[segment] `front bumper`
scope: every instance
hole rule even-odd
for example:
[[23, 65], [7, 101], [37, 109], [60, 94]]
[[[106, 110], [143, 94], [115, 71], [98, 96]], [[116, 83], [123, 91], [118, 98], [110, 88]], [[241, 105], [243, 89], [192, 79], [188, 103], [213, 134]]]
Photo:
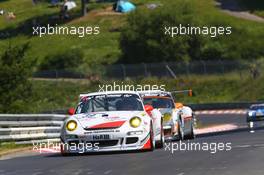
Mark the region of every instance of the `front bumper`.
[[61, 138], [61, 152], [64, 153], [80, 153], [97, 152], [118, 151], [140, 150], [147, 149], [151, 149], [150, 138], [150, 133], [143, 133], [142, 135], [138, 135], [128, 136], [124, 133], [121, 137], [119, 132], [119, 134], [117, 135], [113, 135], [112, 134], [111, 139], [103, 140], [92, 140], [86, 137], [82, 136], [78, 136], [78, 138], [73, 139], [69, 139]]
[[173, 139], [178, 138], [179, 135], [177, 125], [173, 126], [172, 124], [167, 124], [169, 125], [163, 125], [164, 135], [166, 141], [175, 140]]

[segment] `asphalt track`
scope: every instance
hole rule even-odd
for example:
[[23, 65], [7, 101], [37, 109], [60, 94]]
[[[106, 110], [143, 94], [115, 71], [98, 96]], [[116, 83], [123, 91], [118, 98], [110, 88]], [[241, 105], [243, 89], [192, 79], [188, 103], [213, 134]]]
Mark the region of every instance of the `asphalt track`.
[[[172, 153], [172, 150], [167, 148], [156, 150], [151, 152], [110, 153], [63, 157], [58, 154], [39, 154], [35, 153], [31, 155], [24, 155], [20, 157], [10, 157], [0, 161], [0, 175], [46, 175], [54, 174], [65, 175], [103, 174], [126, 175], [147, 175], [145, 174], [162, 175], [166, 174], [177, 175], [188, 175], [190, 174], [197, 175], [264, 175], [264, 140], [263, 138], [264, 129], [260, 128], [254, 133], [249, 133], [247, 129], [240, 129], [236, 131], [204, 135], [196, 138], [192, 142], [201, 144], [230, 143], [232, 148], [230, 151], [218, 151], [214, 154], [207, 150], [186, 151], [176, 150]], [[237, 115], [228, 115], [222, 116], [207, 115], [196, 117], [204, 123], [208, 123], [212, 124], [217, 123], [235, 123], [241, 125], [245, 125], [245, 116]], [[174, 142], [174, 144], [179, 146], [180, 142]], [[185, 144], [191, 143], [186, 140]]]

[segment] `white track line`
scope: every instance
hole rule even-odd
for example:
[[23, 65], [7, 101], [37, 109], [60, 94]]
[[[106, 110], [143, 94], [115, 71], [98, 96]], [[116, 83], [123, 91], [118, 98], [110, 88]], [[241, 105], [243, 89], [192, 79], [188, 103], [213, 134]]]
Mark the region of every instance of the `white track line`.
[[240, 114], [242, 115], [247, 113], [247, 110], [235, 109], [233, 110], [209, 110], [199, 111], [195, 111], [195, 114], [198, 115], [207, 115], [205, 114], [210, 115], [215, 115], [230, 114]]

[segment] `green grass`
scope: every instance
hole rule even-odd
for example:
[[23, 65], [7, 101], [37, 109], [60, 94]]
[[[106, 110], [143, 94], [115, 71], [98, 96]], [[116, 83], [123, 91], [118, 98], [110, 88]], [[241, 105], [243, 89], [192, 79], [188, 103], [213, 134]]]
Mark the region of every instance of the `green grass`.
[[87, 80], [77, 80], [65, 79], [49, 81], [37, 80], [32, 80], [33, 86], [33, 95], [28, 102], [23, 104], [25, 111], [22, 112], [37, 113], [46, 111], [50, 111], [62, 109], [67, 109], [71, 107], [75, 107], [77, 105], [79, 98], [79, 94], [84, 93], [92, 92], [100, 90], [99, 85], [113, 85], [114, 81], [116, 84], [123, 85], [127, 84], [136, 86], [139, 85], [165, 85], [165, 89], [169, 91], [176, 90], [193, 89], [194, 93], [194, 97], [189, 97], [186, 95], [176, 95], [175, 97], [176, 101], [186, 103], [206, 103], [229, 102], [249, 102], [264, 101], [264, 96], [262, 92], [264, 91], [264, 76], [253, 79], [247, 76], [241, 77], [236, 74], [226, 74], [225, 76], [213, 75], [209, 76], [199, 75], [184, 77], [180, 77], [179, 79], [157, 78], [148, 78], [133, 80], [117, 81], [113, 80], [97, 81], [92, 82]]
[[[62, 25], [69, 26], [100, 26], [100, 35], [96, 36], [88, 36], [84, 38], [80, 38], [76, 36], [72, 36], [70, 37], [65, 35], [47, 36], [41, 38], [32, 36], [33, 29], [31, 29], [30, 25], [33, 19], [37, 19], [39, 23], [45, 25], [48, 21], [54, 23], [61, 23], [62, 21], [58, 19], [51, 20], [53, 18], [57, 18], [59, 13], [59, 8], [55, 7], [49, 7], [49, 4], [44, 2], [32, 7], [31, 1], [25, 0], [15, 1], [17, 0], [8, 0], [10, 1], [1, 2], [1, 8], [12, 11], [16, 14], [17, 18], [11, 21], [7, 21], [4, 17], [0, 17], [0, 26], [1, 33], [12, 33], [12, 36], [0, 41], [0, 54], [8, 45], [20, 44], [28, 41], [31, 45], [31, 49], [28, 54], [31, 57], [37, 57], [39, 63], [48, 55], [54, 54], [58, 52], [63, 52], [66, 50], [76, 48], [83, 50], [87, 64], [95, 63], [111, 63], [116, 61], [120, 53], [118, 46], [118, 40], [119, 32], [109, 32], [110, 29], [120, 26], [122, 23], [124, 15], [116, 15], [96, 16], [93, 12], [84, 18], [79, 18], [80, 3], [77, 4], [79, 8], [71, 12], [72, 20], [63, 22]], [[90, 10], [98, 9], [98, 12], [109, 6], [109, 3], [99, 4], [94, 3], [90, 6]]]
[[22, 144], [20, 145], [16, 144], [13, 142], [2, 142], [4, 143], [0, 143], [0, 156], [6, 153], [11, 153], [12, 151], [24, 148], [28, 148], [33, 145], [22, 145]]
[[67, 109], [71, 107], [75, 107], [79, 99], [79, 94], [88, 92], [92, 89], [94, 89], [94, 85], [91, 85], [89, 81], [80, 82], [61, 80], [63, 81], [44, 81], [34, 80], [32, 81], [33, 85], [33, 93], [32, 98], [29, 99], [28, 103], [24, 104], [26, 107], [25, 108], [25, 112], [31, 112], [36, 113], [56, 110], [61, 109]]
[[[71, 13], [72, 19], [69, 21], [63, 21], [53, 18], [57, 18], [59, 13], [59, 8], [55, 7], [50, 7], [46, 0], [35, 6], [33, 6], [31, 1], [27, 0], [10, 0], [1, 2], [0, 3], [1, 8], [15, 13], [17, 17], [15, 20], [7, 21], [4, 16], [0, 16], [0, 34], [11, 33], [11, 36], [0, 40], [0, 53], [10, 45], [20, 44], [26, 42], [30, 42], [31, 48], [28, 53], [29, 57], [37, 57], [37, 64], [40, 64], [45, 57], [60, 52], [64, 52], [67, 50], [76, 48], [81, 49], [84, 53], [85, 65], [80, 65], [80, 69], [84, 70], [92, 64], [110, 64], [114, 63], [120, 58], [121, 52], [119, 45], [120, 30], [126, 23], [126, 19], [127, 15], [120, 15], [106, 14], [98, 15], [107, 8], [111, 8], [112, 3], [92, 3], [89, 7], [91, 10], [86, 17], [79, 18], [80, 2], [78, 0], [78, 7]], [[219, 11], [213, 4], [213, 0], [196, 0], [195, 3], [197, 13], [201, 18], [204, 24], [229, 25], [234, 26], [235, 30], [233, 36], [222, 38], [224, 44], [231, 48], [236, 48], [240, 44], [241, 51], [245, 50], [254, 43], [254, 48], [263, 47], [263, 43], [258, 39], [263, 37], [263, 33], [264, 29], [263, 25], [256, 23], [231, 17]], [[32, 35], [33, 30], [30, 27], [34, 18], [41, 24], [47, 24], [48, 22], [57, 23], [67, 26], [101, 26], [100, 35], [94, 36], [88, 36], [84, 38], [79, 38], [76, 36], [45, 36], [41, 38]], [[157, 3], [165, 5], [170, 3], [170, 1], [154, 0], [134, 0], [133, 2], [137, 5], [139, 10], [146, 7], [146, 4], [151, 3]], [[249, 55], [254, 57], [254, 51], [250, 51]], [[246, 37], [240, 37], [241, 33]]]
[[[72, 49], [78, 48], [84, 52], [84, 56], [85, 64], [79, 66], [81, 70], [87, 71], [88, 67], [95, 68], [94, 64], [111, 64], [117, 61], [121, 54], [119, 43], [120, 31], [126, 23], [127, 15], [121, 14], [105, 14], [112, 3], [102, 3], [98, 4], [94, 3], [89, 6], [91, 10], [86, 17], [80, 18], [79, 14], [80, 6], [80, 1], [78, 1], [78, 8], [71, 12], [72, 19], [68, 21], [63, 21], [55, 19], [58, 15], [59, 9], [55, 7], [51, 8], [48, 3], [43, 2], [34, 7], [31, 1], [27, 0], [9, 0], [0, 2], [1, 9], [16, 13], [16, 19], [11, 21], [6, 20], [5, 16], [0, 16], [0, 33], [2, 37], [7, 33], [13, 34], [6, 38], [1, 38], [0, 43], [0, 55], [10, 45], [15, 45], [30, 41], [31, 47], [27, 56], [37, 58], [37, 64], [40, 64], [46, 56]], [[177, 80], [164, 78], [154, 78], [126, 81], [123, 83], [142, 84], [165, 84], [167, 90], [188, 89], [193, 89], [196, 95], [191, 98], [179, 95], [176, 100], [186, 103], [200, 103], [223, 102], [248, 101], [259, 101], [264, 100], [263, 91], [264, 90], [263, 77], [253, 80], [249, 77], [242, 78], [239, 76], [231, 74], [225, 74], [220, 76], [214, 75], [207, 76], [197, 75], [184, 76]], [[222, 12], [214, 6], [213, 0], [193, 0], [193, 5], [200, 20], [202, 25], [231, 26], [234, 28], [233, 33], [230, 37], [223, 37], [219, 39], [224, 47], [228, 48], [227, 52], [236, 58], [238, 53], [244, 53], [243, 57], [254, 59], [259, 58], [254, 54], [263, 50], [264, 26], [260, 23], [244, 20], [230, 16]], [[61, 109], [66, 109], [77, 104], [79, 94], [91, 91], [98, 91], [98, 83], [113, 83], [112, 79], [107, 82], [91, 82], [53, 81], [47, 81], [33, 80], [33, 94], [28, 101], [24, 101], [24, 112], [40, 112]], [[84, 38], [79, 38], [76, 36], [65, 36], [61, 35], [38, 37], [32, 36], [31, 23], [36, 19], [40, 24], [44, 25], [48, 22], [56, 23], [66, 26], [100, 26], [100, 30], [101, 34], [96, 36], [88, 36]], [[139, 10], [146, 9], [146, 4], [151, 3], [157, 3], [165, 5], [169, 5], [171, 0], [133, 0], [138, 7]], [[263, 13], [263, 5], [256, 4], [251, 8], [258, 13]], [[245, 2], [247, 0], [240, 0]], [[95, 71], [101, 71], [100, 69]]]

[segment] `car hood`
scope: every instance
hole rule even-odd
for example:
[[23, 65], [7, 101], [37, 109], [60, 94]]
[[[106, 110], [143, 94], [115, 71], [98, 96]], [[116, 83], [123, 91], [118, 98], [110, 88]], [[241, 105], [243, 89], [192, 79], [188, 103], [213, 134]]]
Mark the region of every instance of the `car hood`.
[[84, 129], [109, 129], [118, 128], [122, 126], [125, 122], [130, 120], [132, 117], [137, 116], [142, 116], [146, 113], [142, 111], [108, 111], [106, 112], [96, 112], [83, 114], [79, 114], [74, 116], [78, 121]]
[[158, 108], [159, 111], [163, 114], [168, 113], [172, 113], [173, 109], [171, 108]]

